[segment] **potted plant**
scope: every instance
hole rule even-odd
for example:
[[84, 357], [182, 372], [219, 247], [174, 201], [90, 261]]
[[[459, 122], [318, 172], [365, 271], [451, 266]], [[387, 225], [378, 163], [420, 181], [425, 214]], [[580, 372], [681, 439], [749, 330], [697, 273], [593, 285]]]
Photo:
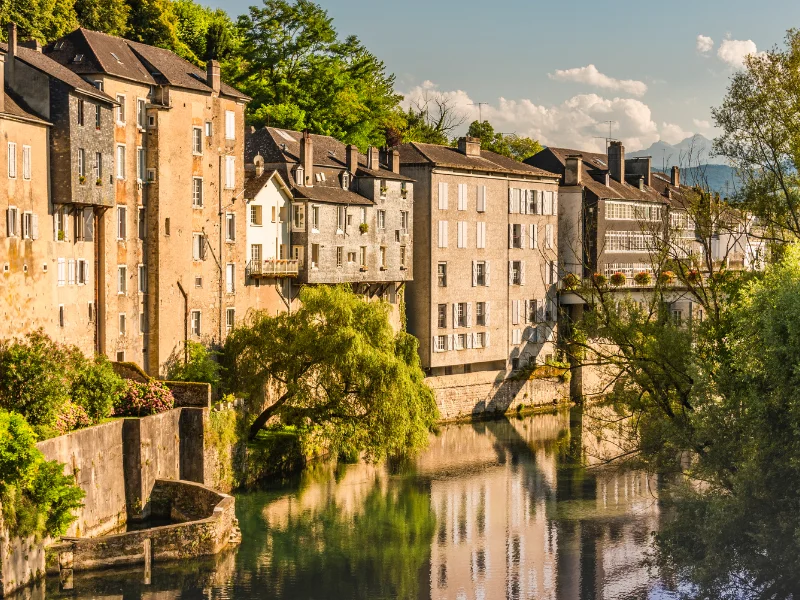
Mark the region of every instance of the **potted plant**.
[[102, 185], [102, 181], [101, 178], [98, 177], [96, 180], [96, 186], [100, 186]]
[[664, 271], [659, 274], [658, 281], [662, 284], [671, 284], [674, 280], [675, 276], [672, 271]]
[[686, 278], [687, 282], [693, 285], [697, 285], [702, 283], [702, 277], [699, 271], [694, 269], [687, 272]]
[[622, 272], [616, 272], [611, 275], [610, 280], [611, 284], [616, 287], [620, 287], [624, 285], [627, 281], [627, 277]]
[[58, 241], [64, 241], [65, 239], [65, 234], [64, 230], [59, 229], [58, 232]]
[[647, 271], [643, 271], [638, 273], [634, 276], [634, 282], [638, 285], [642, 286], [646, 286], [650, 284], [652, 280], [651, 274]]
[[381, 186], [380, 189], [380, 194], [382, 197], [386, 196], [386, 195], [388, 191], [388, 187], [386, 186]]
[[566, 274], [563, 280], [565, 289], [569, 290], [573, 290], [577, 288], [580, 284], [580, 280], [575, 274], [570, 272]]
[[79, 178], [79, 182], [80, 184], [84, 184], [86, 182], [86, 178], [84, 175], [80, 175]]
[[600, 273], [594, 273], [592, 277], [593, 281], [598, 287], [602, 287], [606, 285], [607, 281], [607, 277], [604, 275]]
[[369, 228], [367, 223], [361, 223], [359, 226], [359, 230], [361, 234], [365, 234], [368, 232]]

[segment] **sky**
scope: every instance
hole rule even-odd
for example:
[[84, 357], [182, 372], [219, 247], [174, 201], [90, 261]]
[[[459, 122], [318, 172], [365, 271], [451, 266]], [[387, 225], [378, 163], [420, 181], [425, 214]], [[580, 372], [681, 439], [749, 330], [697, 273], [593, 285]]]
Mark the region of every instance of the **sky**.
[[[482, 118], [490, 121], [497, 131], [533, 137], [545, 145], [603, 151], [611, 123], [611, 137], [622, 140], [628, 151], [643, 149], [660, 140], [674, 144], [696, 133], [714, 137], [711, 107], [721, 104], [731, 74], [741, 66], [743, 57], [782, 44], [787, 29], [800, 26], [800, 0], [674, 0], [667, 2], [607, 0], [603, 1], [515, 0], [316, 0], [328, 11], [340, 36], [356, 34], [396, 77], [396, 90], [410, 100], [438, 94], [448, 96], [469, 122], [478, 118], [477, 103], [481, 103]], [[234, 18], [258, 0], [205, 0], [209, 5], [226, 9]]]

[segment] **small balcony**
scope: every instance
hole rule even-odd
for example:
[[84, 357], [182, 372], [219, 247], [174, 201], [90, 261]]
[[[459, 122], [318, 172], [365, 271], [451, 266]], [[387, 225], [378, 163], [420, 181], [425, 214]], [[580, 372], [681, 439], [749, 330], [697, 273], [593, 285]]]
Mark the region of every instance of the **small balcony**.
[[298, 277], [300, 268], [300, 261], [295, 259], [267, 259], [260, 261], [250, 261], [246, 268], [246, 276], [253, 278], [275, 278]]

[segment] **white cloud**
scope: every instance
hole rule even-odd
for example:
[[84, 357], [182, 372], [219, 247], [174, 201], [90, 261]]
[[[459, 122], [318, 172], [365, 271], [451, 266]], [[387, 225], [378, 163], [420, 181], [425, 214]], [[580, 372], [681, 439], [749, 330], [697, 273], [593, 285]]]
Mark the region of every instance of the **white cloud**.
[[621, 80], [610, 77], [600, 72], [592, 63], [584, 67], [580, 67], [564, 70], [556, 70], [555, 73], [547, 74], [550, 79], [558, 81], [565, 81], [581, 83], [600, 88], [623, 92], [636, 96], [641, 96], [645, 94], [647, 90], [647, 86], [644, 82], [635, 80]]
[[717, 53], [718, 58], [733, 68], [739, 68], [743, 66], [746, 55], [758, 55], [756, 44], [751, 40], [732, 40], [728, 39], [722, 41]]
[[714, 42], [712, 38], [701, 34], [697, 36], [696, 43], [696, 48], [698, 52], [705, 54], [709, 53], [714, 47]]
[[693, 136], [694, 132], [688, 131], [685, 130], [678, 125], [664, 122], [660, 130], [660, 139], [670, 144], [676, 144], [688, 138]]
[[712, 126], [710, 122], [711, 121], [696, 119], [697, 118], [693, 119], [693, 123], [696, 128], [700, 130], [707, 130], [711, 128]]

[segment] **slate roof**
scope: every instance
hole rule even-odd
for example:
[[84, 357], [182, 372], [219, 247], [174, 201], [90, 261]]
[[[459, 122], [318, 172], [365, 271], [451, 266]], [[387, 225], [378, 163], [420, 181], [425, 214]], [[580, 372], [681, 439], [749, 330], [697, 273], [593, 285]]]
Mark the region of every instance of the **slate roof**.
[[[206, 84], [206, 72], [170, 51], [84, 28], [79, 28], [66, 36], [44, 47], [44, 53], [72, 71], [84, 75], [101, 73], [149, 85], [157, 84], [168, 85], [210, 94], [213, 90]], [[222, 82], [220, 90], [223, 95], [246, 101], [251, 98]]]
[[399, 146], [401, 164], [424, 164], [461, 169], [469, 169], [490, 172], [556, 178], [557, 174], [528, 164], [519, 162], [487, 150], [481, 150], [480, 156], [466, 156], [453, 147], [425, 143], [411, 142]]
[[275, 176], [279, 177], [279, 187], [283, 187], [291, 193], [291, 189], [286, 185], [285, 180], [281, 175], [278, 170], [272, 169], [274, 170], [265, 170], [261, 176], [249, 176], [245, 178], [244, 197], [250, 199], [254, 198], [267, 182]]
[[4, 103], [5, 109], [1, 114], [11, 115], [10, 116], [45, 125], [50, 125], [50, 123], [38, 116], [13, 95], [13, 91], [11, 95], [7, 89], [4, 93]]
[[[88, 96], [115, 104], [115, 100], [86, 81], [80, 76], [53, 59], [37, 51], [17, 45], [17, 59], [43, 73], [62, 82], [76, 90]], [[0, 42], [0, 51], [8, 55], [8, 45]], [[7, 55], [6, 61], [10, 59]]]

